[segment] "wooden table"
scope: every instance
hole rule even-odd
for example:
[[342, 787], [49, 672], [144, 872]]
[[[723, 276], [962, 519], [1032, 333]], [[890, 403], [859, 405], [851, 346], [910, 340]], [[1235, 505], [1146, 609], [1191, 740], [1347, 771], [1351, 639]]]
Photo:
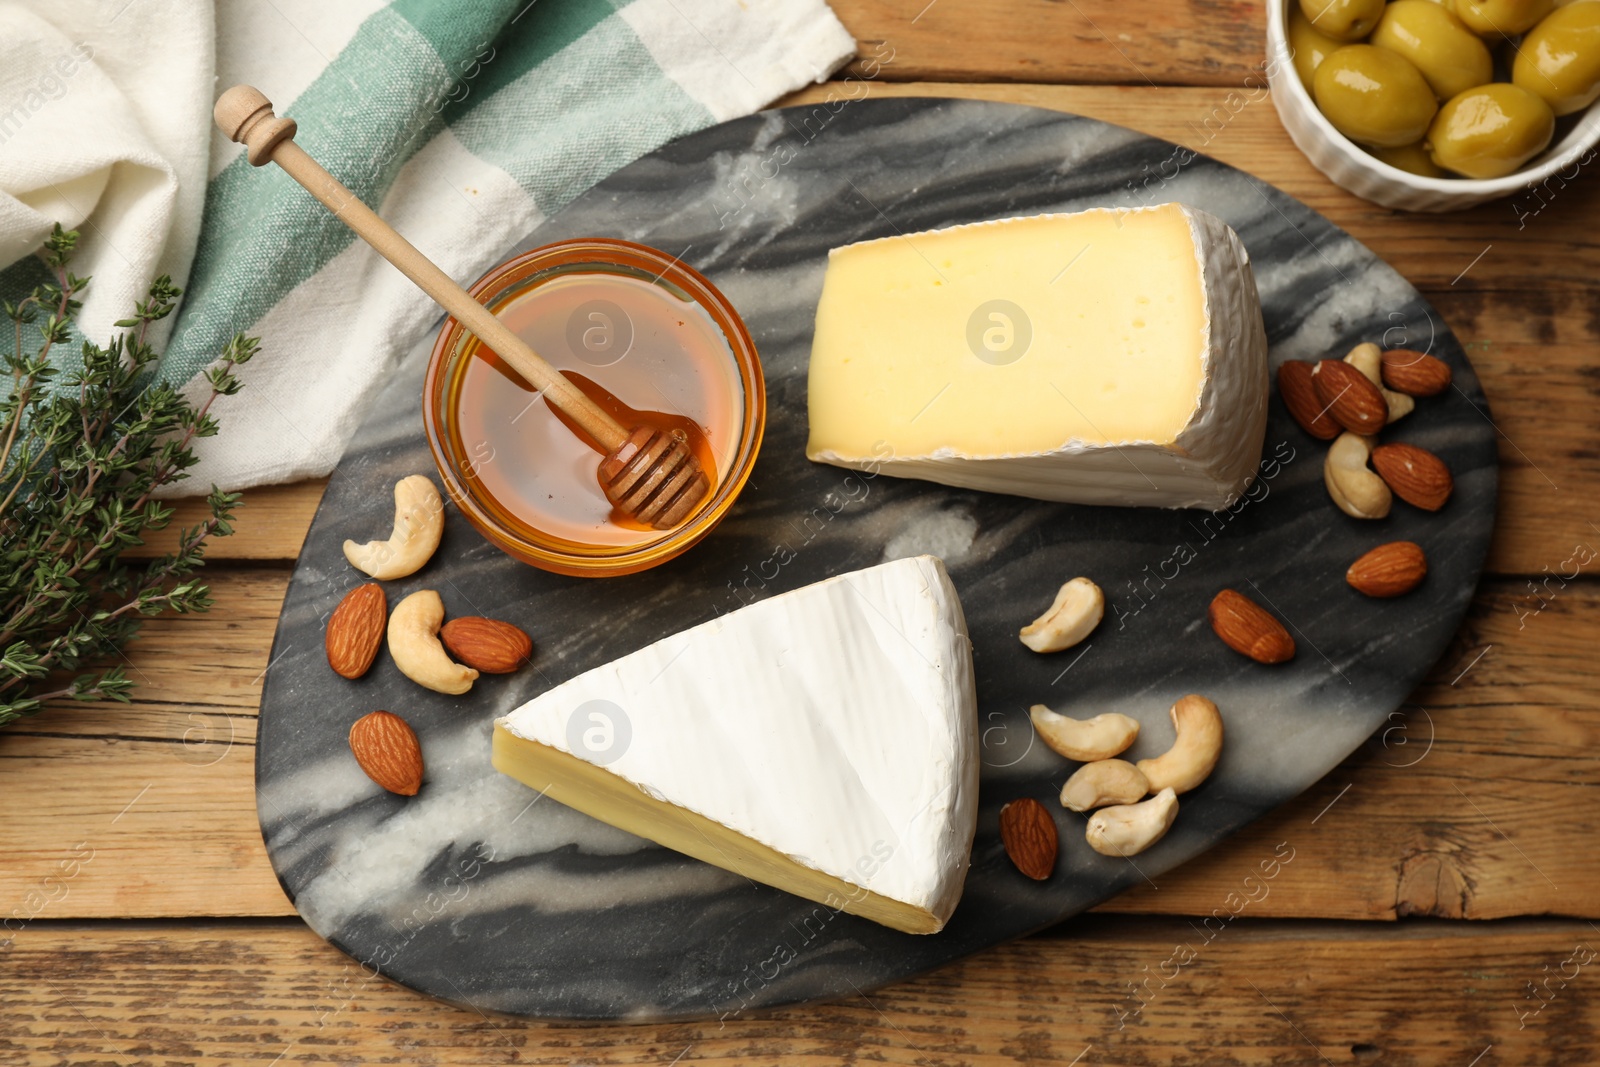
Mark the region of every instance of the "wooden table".
[[[1600, 614], [1600, 453], [1594, 412], [1600, 395], [1600, 187], [1591, 176], [1448, 217], [1405, 216], [1362, 202], [1328, 183], [1294, 148], [1262, 93], [1239, 89], [1264, 60], [1262, 4], [1239, 0], [834, 0], [834, 7], [882, 69], [841, 72], [867, 84], [809, 88], [796, 102], [849, 93], [974, 96], [1067, 110], [1132, 127], [1206, 152], [1284, 188], [1363, 240], [1425, 292], [1469, 348], [1491, 402], [1503, 460], [1500, 521], [1485, 580], [1458, 639], [1387, 730], [1296, 801], [1178, 870], [1056, 929], [913, 981], [835, 1004], [713, 1024], [545, 1026], [445, 1006], [368, 975], [302, 925], [274, 878], [257, 832], [252, 771], [258, 697], [279, 606], [322, 483], [249, 492], [237, 534], [212, 549], [213, 612], [149, 622], [129, 661], [139, 685], [132, 706], [68, 707], [4, 732], [0, 748], [0, 1063], [829, 1064], [860, 1059], [902, 1064], [1107, 1063], [1442, 1064], [1592, 1063], [1600, 1053], [1600, 926], [1596, 809]], [[1200, 925], [1276, 849], [1294, 854], [1263, 897], [1208, 941]], [[1182, 967], [1173, 961], [1180, 943], [1196, 952]]]

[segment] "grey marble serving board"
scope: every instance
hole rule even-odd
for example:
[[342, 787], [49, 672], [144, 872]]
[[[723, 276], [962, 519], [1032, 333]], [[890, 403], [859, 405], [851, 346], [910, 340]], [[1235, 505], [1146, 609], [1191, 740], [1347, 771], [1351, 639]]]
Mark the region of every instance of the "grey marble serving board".
[[[892, 99], [762, 113], [678, 141], [620, 171], [539, 227], [515, 251], [574, 236], [619, 236], [667, 250], [708, 275], [742, 312], [763, 358], [771, 407], [765, 441], [751, 484], [718, 530], [681, 559], [629, 579], [585, 580], [546, 574], [502, 556], [451, 510], [440, 552], [419, 574], [386, 585], [391, 604], [417, 588], [439, 589], [449, 612], [506, 618], [534, 635], [535, 666], [510, 677], [482, 677], [468, 697], [437, 696], [404, 680], [385, 654], [360, 682], [334, 676], [322, 651], [326, 616], [361, 576], [342, 559], [341, 541], [387, 529], [392, 482], [434, 468], [421, 431], [422, 344], [393, 378], [331, 481], [292, 577], [264, 686], [256, 787], [263, 836], [279, 879], [310, 926], [365, 966], [418, 990], [481, 1010], [567, 1018], [709, 1018], [872, 989], [1052, 924], [1187, 860], [1311, 785], [1385, 722], [1446, 647], [1468, 606], [1491, 535], [1497, 484], [1495, 435], [1481, 390], [1460, 345], [1420, 294], [1362, 245], [1292, 198], [1238, 171], [1128, 130], [1043, 109], [950, 100]], [[1455, 495], [1438, 515], [1400, 505], [1381, 523], [1347, 519], [1330, 504], [1321, 480], [1323, 445], [1302, 433], [1273, 398], [1265, 452], [1275, 461], [1243, 502], [1227, 513], [1062, 506], [884, 477], [869, 481], [805, 460], [807, 353], [828, 248], [858, 240], [983, 219], [1172, 200], [1198, 205], [1237, 229], [1254, 260], [1274, 362], [1342, 354], [1360, 340], [1427, 349], [1452, 365], [1456, 383], [1387, 434], [1436, 451], [1455, 473]], [[979, 825], [964, 899], [938, 936], [908, 936], [761, 886], [602, 825], [491, 771], [491, 719], [565, 679], [729, 608], [745, 579], [764, 596], [921, 551], [943, 557], [962, 598], [974, 642], [983, 762]], [[1134, 862], [1097, 856], [1083, 843], [1083, 821], [1053, 800], [1072, 766], [1034, 742], [1025, 709], [1039, 701], [1070, 713], [1126, 712], [1145, 726], [1131, 758], [1157, 754], [1170, 743], [1169, 703], [1188, 691], [1210, 695], [1224, 711], [1229, 738], [1219, 768], [1183, 802], [1172, 833]], [[420, 733], [428, 774], [416, 798], [382, 792], [358, 770], [344, 739], [352, 721], [376, 707], [403, 714]], [[1269, 604], [1293, 626], [1300, 654], [1285, 666], [1261, 667], [1224, 648], [1204, 623], [1209, 598], [1232, 585]], [[1075, 574], [1092, 575], [1108, 594], [1108, 617], [1085, 645], [1055, 657], [1028, 652], [1015, 634]], [[998, 809], [1026, 795], [1055, 810], [1063, 848], [1054, 878], [1037, 884], [1012, 869], [998, 839]], [[1432, 570], [1421, 590], [1394, 602], [1367, 601], [1344, 584], [1346, 565], [1371, 546], [1398, 538], [1423, 544]]]

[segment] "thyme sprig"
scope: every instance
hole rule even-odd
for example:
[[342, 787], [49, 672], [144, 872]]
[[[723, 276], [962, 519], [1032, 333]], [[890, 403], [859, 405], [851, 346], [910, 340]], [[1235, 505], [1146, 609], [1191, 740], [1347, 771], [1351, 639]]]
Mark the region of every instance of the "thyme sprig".
[[189, 577], [202, 565], [207, 539], [230, 534], [239, 496], [213, 488], [207, 497], [210, 518], [180, 532], [176, 549], [158, 558], [124, 560], [123, 553], [169, 525], [175, 509], [155, 498], [158, 489], [189, 477], [195, 439], [215, 435], [219, 424], [209, 412], [215, 399], [241, 389], [233, 370], [256, 354], [258, 339], [236, 335], [205, 374], [211, 393], [197, 406], [155, 371], [159, 355], [146, 339], [150, 326], [171, 314], [181, 291], [162, 275], [105, 347], [84, 340], [77, 369], [62, 369], [58, 350], [70, 342], [70, 324], [89, 281], [67, 269], [79, 235], [57, 226], [40, 253], [53, 278], [17, 303], [3, 302], [4, 315], [14, 324], [12, 349], [0, 362], [0, 388], [10, 387], [0, 405], [0, 727], [38, 712], [51, 699], [128, 701], [133, 683], [117, 660], [145, 617], [165, 612], [205, 612], [211, 605], [208, 587]]

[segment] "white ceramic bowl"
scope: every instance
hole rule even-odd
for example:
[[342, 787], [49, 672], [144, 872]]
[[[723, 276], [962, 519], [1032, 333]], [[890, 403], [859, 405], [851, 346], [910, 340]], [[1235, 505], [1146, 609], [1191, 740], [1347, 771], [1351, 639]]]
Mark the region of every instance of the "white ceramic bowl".
[[1535, 187], [1549, 180], [1563, 183], [1576, 177], [1579, 169], [1593, 160], [1600, 141], [1600, 101], [1587, 108], [1574, 128], [1558, 143], [1514, 174], [1487, 180], [1427, 178], [1385, 164], [1339, 133], [1320, 112], [1295, 71], [1287, 38], [1288, 6], [1298, 0], [1268, 0], [1268, 25], [1267, 72], [1273, 100], [1282, 121], [1294, 142], [1316, 167], [1338, 185], [1363, 198], [1387, 207], [1420, 212], [1442, 212], [1468, 208], [1492, 199]]

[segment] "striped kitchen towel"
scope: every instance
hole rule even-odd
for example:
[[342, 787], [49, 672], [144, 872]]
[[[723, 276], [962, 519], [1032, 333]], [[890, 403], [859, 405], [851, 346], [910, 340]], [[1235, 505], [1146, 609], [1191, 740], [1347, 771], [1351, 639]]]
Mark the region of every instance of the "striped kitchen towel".
[[607, 174], [674, 137], [753, 111], [808, 82], [823, 80], [852, 56], [855, 43], [822, 0], [233, 0], [118, 0], [98, 5], [15, 5], [0, 13], [0, 265], [0, 295], [12, 300], [38, 282], [42, 268], [28, 253], [57, 220], [84, 232], [75, 271], [96, 278], [80, 321], [85, 334], [102, 341], [154, 274], [169, 272], [187, 289], [160, 368], [169, 381], [193, 381], [235, 331], [261, 335], [263, 353], [240, 373], [247, 388], [213, 406], [223, 431], [206, 442], [188, 489], [266, 484], [323, 474], [334, 468], [376, 384], [440, 313], [433, 304], [275, 167], [251, 168], [237, 146], [210, 131], [209, 106], [222, 87], [254, 84], [299, 124], [298, 143], [456, 279], [470, 282], [547, 216]]

